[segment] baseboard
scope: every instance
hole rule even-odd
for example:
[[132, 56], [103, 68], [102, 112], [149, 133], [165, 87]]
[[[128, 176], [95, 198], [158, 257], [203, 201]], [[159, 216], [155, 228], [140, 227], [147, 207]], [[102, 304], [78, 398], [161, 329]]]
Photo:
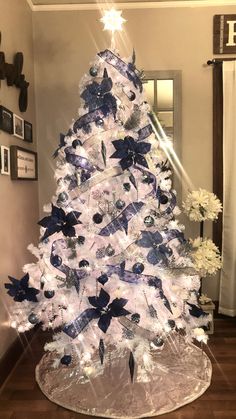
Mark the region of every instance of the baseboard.
[[23, 334], [19, 337], [15, 339], [15, 340], [11, 345], [3, 356], [0, 360], [0, 388], [2, 386], [14, 367], [21, 356], [23, 354], [36, 331], [37, 328], [29, 331]]

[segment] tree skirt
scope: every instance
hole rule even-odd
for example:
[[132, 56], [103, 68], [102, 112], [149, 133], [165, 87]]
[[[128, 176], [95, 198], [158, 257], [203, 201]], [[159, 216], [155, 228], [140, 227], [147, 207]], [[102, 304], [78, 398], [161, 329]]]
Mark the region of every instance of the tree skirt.
[[[91, 371], [91, 367], [87, 369], [88, 375], [82, 373], [78, 363], [67, 366], [60, 365], [54, 369], [55, 353], [49, 353], [45, 354], [36, 368], [36, 379], [41, 390], [51, 401], [70, 410], [88, 415], [109, 418], [138, 418], [156, 416], [172, 411], [196, 399], [203, 394], [210, 385], [212, 370], [211, 363], [205, 352], [191, 344], [187, 345], [183, 342], [178, 341], [166, 343], [162, 352], [155, 352], [153, 356], [154, 367], [151, 374], [139, 367], [135, 369], [134, 382], [131, 384], [130, 373], [128, 364], [129, 356], [128, 352], [124, 357], [112, 359], [112, 352], [108, 353], [105, 359], [103, 371], [96, 376], [87, 377]], [[98, 366], [98, 358], [91, 365]]]

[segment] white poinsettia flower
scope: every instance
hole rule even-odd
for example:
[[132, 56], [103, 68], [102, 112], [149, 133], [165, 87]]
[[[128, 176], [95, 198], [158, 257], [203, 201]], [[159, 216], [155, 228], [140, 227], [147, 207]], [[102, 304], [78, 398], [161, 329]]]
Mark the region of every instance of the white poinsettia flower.
[[192, 251], [191, 255], [193, 260], [194, 267], [200, 274], [203, 277], [209, 274], [211, 275], [216, 273], [217, 270], [221, 268], [222, 264], [221, 263], [221, 258], [219, 250], [212, 240], [206, 238], [202, 239], [201, 237], [197, 237], [194, 241], [190, 241], [192, 246]]
[[202, 328], [195, 328], [193, 331], [193, 336], [198, 342], [202, 342], [206, 344], [208, 340], [208, 337]]
[[220, 201], [216, 196], [216, 195], [204, 189], [198, 189], [200, 190], [190, 192], [187, 196], [185, 202], [183, 202], [183, 207], [184, 211], [188, 216], [191, 221], [199, 221], [197, 222], [208, 220], [214, 221], [213, 220], [217, 219], [218, 215], [222, 210], [222, 205]]

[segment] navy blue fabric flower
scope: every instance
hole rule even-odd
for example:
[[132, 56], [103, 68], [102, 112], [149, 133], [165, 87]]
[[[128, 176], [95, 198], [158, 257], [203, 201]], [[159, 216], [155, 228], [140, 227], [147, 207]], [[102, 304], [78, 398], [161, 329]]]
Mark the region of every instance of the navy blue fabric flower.
[[171, 249], [164, 244], [162, 244], [163, 240], [162, 235], [157, 231], [153, 233], [152, 232], [142, 231], [142, 238], [137, 241], [136, 244], [141, 247], [146, 248], [150, 248], [150, 249], [147, 255], [147, 260], [150, 264], [155, 265], [159, 263], [160, 262], [167, 262], [167, 257], [172, 253]]
[[17, 302], [21, 302], [25, 300], [36, 302], [38, 301], [36, 297], [36, 295], [40, 292], [39, 290], [32, 287], [29, 287], [29, 275], [28, 273], [19, 280], [9, 276], [8, 277], [12, 283], [8, 283], [4, 284], [6, 289], [8, 289], [8, 294]]
[[117, 158], [121, 159], [119, 163], [124, 171], [126, 169], [134, 164], [138, 164], [148, 168], [148, 163], [143, 155], [148, 153], [151, 148], [151, 144], [142, 141], [138, 142], [134, 140], [131, 136], [126, 136], [123, 141], [122, 139], [111, 141], [116, 150], [112, 155], [111, 158]]
[[208, 315], [208, 313], [204, 312], [201, 308], [201, 307], [195, 305], [187, 302], [188, 306], [190, 307], [189, 310], [190, 315], [192, 315], [194, 317], [198, 318], [202, 316], [204, 317]]
[[99, 320], [98, 322], [98, 326], [105, 334], [109, 327], [111, 322], [112, 317], [116, 317], [125, 316], [131, 313], [123, 307], [127, 304], [128, 300], [121, 298], [116, 298], [109, 305], [110, 298], [109, 294], [102, 288], [98, 297], [94, 296], [92, 297], [88, 297], [89, 303], [93, 306]]
[[85, 102], [85, 107], [88, 107], [89, 111], [90, 112], [101, 107], [104, 108], [104, 115], [111, 111], [115, 116], [117, 110], [117, 106], [115, 97], [110, 93], [113, 85], [111, 78], [107, 76], [106, 72], [102, 81], [100, 84], [95, 81], [87, 85], [85, 89], [81, 95], [81, 97]]
[[72, 211], [67, 214], [65, 214], [64, 210], [55, 206], [52, 203], [52, 211], [51, 215], [44, 218], [37, 223], [42, 226], [47, 229], [46, 230], [42, 238], [42, 240], [46, 239], [51, 235], [57, 232], [62, 231], [63, 235], [69, 237], [75, 237], [75, 230], [74, 225], [81, 224], [81, 222], [77, 219], [80, 217], [81, 213], [77, 211]]

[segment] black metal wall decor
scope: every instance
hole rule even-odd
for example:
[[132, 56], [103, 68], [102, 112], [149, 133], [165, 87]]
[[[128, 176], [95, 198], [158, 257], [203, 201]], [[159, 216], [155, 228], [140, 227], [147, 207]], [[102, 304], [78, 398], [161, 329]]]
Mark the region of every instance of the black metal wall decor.
[[29, 82], [26, 81], [24, 73], [22, 75], [24, 57], [22, 52], [17, 52], [14, 57], [13, 64], [8, 64], [5, 60], [5, 56], [4, 52], [0, 52], [0, 80], [6, 79], [8, 86], [15, 86], [20, 89], [19, 102], [19, 108], [21, 112], [25, 112], [27, 110], [28, 100], [28, 92]]

